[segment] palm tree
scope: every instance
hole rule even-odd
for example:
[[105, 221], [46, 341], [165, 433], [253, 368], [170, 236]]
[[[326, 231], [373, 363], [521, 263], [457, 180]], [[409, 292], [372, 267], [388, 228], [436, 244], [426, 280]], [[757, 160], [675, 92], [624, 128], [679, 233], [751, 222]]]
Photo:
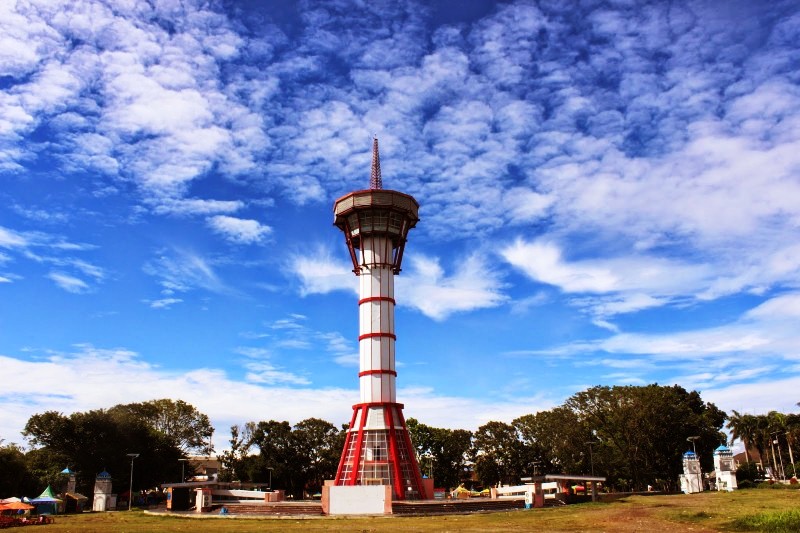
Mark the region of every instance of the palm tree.
[[742, 441], [744, 445], [746, 460], [750, 462], [749, 450], [757, 440], [757, 417], [747, 414], [741, 414], [733, 409], [733, 415], [729, 417], [727, 426], [731, 431], [731, 445], [738, 439]]

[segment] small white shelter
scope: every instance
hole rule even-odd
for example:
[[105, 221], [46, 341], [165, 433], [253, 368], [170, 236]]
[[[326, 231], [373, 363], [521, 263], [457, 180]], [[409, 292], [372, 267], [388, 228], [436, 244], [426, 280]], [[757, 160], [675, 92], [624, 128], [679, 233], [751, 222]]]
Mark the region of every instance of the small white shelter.
[[116, 508], [116, 503], [117, 495], [112, 493], [112, 479], [109, 473], [105, 470], [97, 475], [94, 490], [94, 494], [92, 510], [101, 512], [110, 510]]
[[721, 445], [714, 451], [714, 465], [716, 477], [716, 486], [718, 491], [732, 491], [738, 488], [736, 477], [736, 466], [732, 452], [728, 447]]
[[680, 475], [681, 491], [687, 494], [698, 493], [703, 491], [702, 473], [699, 459], [693, 451], [687, 451], [683, 456], [683, 474]]

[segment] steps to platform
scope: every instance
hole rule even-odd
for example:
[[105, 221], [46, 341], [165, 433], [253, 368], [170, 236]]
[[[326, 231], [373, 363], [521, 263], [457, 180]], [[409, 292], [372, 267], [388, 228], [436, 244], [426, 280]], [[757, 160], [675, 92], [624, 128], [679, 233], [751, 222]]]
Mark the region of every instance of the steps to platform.
[[299, 502], [275, 502], [253, 503], [218, 503], [214, 505], [211, 512], [218, 513], [223, 505], [226, 507], [229, 515], [257, 515], [270, 516], [293, 515], [318, 516], [323, 516], [322, 507], [321, 502], [301, 501]]
[[466, 499], [464, 500], [428, 501], [406, 502], [392, 502], [392, 508], [393, 514], [400, 515], [454, 514], [487, 511], [496, 511], [524, 509], [524, 500], [502, 500], [480, 499]]

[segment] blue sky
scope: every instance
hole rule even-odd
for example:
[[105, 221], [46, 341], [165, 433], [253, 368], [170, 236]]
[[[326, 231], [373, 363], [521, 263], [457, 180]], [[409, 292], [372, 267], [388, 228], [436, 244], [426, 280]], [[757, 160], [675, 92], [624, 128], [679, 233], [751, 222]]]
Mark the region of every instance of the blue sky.
[[398, 394], [407, 414], [433, 426], [474, 429], [489, 420], [507, 420], [558, 404], [590, 385], [677, 383], [730, 411], [794, 410], [800, 391], [800, 8], [799, 2], [493, 2], [331, 1], [321, 2], [16, 0], [0, 6], [0, 439], [22, 443], [19, 432], [31, 414], [54, 408], [65, 413], [163, 397], [185, 399], [213, 418], [218, 448], [224, 447], [230, 425], [252, 420], [321, 418], [344, 424], [357, 400], [357, 285], [341, 234], [332, 225], [332, 200], [368, 184], [372, 134], [380, 139], [384, 187], [412, 194], [421, 203], [421, 221], [411, 234], [397, 288]]

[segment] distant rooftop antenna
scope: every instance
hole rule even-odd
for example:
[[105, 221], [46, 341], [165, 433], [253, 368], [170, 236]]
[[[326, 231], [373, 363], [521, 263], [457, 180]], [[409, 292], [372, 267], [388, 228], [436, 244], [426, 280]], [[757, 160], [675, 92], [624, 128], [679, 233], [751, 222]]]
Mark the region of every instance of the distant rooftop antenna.
[[382, 189], [382, 181], [380, 165], [380, 161], [377, 135], [373, 135], [373, 151], [370, 181], [370, 189]]

